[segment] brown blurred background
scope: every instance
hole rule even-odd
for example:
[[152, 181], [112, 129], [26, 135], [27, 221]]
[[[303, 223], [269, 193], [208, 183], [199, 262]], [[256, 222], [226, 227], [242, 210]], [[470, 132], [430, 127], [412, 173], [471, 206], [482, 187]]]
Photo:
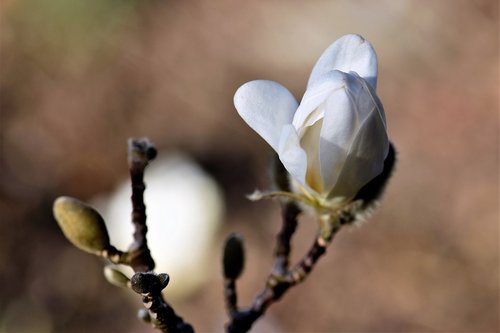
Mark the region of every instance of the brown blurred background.
[[[99, 193], [111, 191], [126, 174], [126, 138], [148, 136], [161, 149], [181, 149], [193, 156], [223, 187], [227, 210], [217, 247], [230, 231], [238, 230], [246, 237], [248, 264], [239, 286], [242, 305], [248, 304], [261, 287], [270, 267], [274, 236], [279, 227], [279, 208], [277, 202], [248, 202], [243, 195], [269, 185], [267, 164], [272, 151], [238, 116], [232, 104], [232, 95], [241, 84], [252, 79], [271, 79], [286, 85], [300, 100], [313, 63], [330, 43], [345, 33], [359, 33], [372, 42], [379, 56], [379, 94], [385, 106], [391, 138], [399, 152], [397, 167], [380, 208], [367, 225], [342, 231], [309, 279], [273, 306], [253, 332], [499, 332], [499, 233], [498, 220], [499, 2], [495, 0], [236, 1], [36, 0], [2, 0], [0, 10], [0, 332], [155, 332], [134, 317], [140, 300], [106, 283], [101, 274], [102, 262], [73, 248], [63, 237], [51, 215], [52, 200], [63, 193], [87, 200]], [[201, 332], [221, 332], [224, 319], [219, 257], [215, 255], [204, 286], [187, 299], [176, 300], [173, 306]], [[315, 223], [305, 218], [295, 238], [294, 259], [311, 243]]]

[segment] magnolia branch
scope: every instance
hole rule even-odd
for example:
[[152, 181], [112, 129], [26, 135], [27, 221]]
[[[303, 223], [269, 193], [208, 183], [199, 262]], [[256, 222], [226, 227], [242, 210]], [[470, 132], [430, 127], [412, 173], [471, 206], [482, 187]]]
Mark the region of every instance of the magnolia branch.
[[[225, 328], [228, 333], [241, 333], [249, 331], [254, 322], [265, 313], [268, 307], [281, 298], [287, 290], [305, 280], [319, 259], [326, 251], [327, 247], [335, 234], [340, 230], [341, 224], [337, 224], [336, 227], [330, 228], [331, 232], [326, 238], [319, 236], [316, 238], [311, 247], [299, 263], [291, 269], [288, 269], [290, 249], [290, 241], [297, 225], [297, 220], [300, 210], [294, 203], [287, 203], [283, 205], [283, 220], [282, 227], [277, 236], [277, 244], [275, 254], [275, 262], [271, 273], [267, 279], [264, 289], [258, 294], [249, 309], [237, 310], [236, 303], [232, 304], [233, 308], [228, 312], [230, 316], [230, 321]], [[229, 294], [226, 288], [226, 296], [231, 295], [236, 301], [235, 288]], [[230, 303], [226, 300], [226, 304]]]
[[151, 271], [155, 268], [155, 263], [150, 253], [147, 242], [146, 207], [144, 203], [144, 195], [145, 185], [143, 180], [145, 168], [156, 155], [156, 148], [146, 139], [129, 139], [128, 146], [128, 157], [129, 169], [132, 185], [132, 222], [134, 226], [134, 241], [127, 252], [120, 251], [111, 245], [102, 251], [101, 255], [115, 264], [123, 264], [131, 266], [135, 273], [132, 277], [129, 286], [137, 293], [141, 295], [144, 305], [148, 311], [148, 315], [144, 319], [163, 332], [167, 333], [190, 333], [194, 331], [191, 325], [185, 322], [178, 316], [170, 305], [165, 301], [161, 292], [168, 285], [168, 275], [164, 274], [157, 275]]
[[151, 256], [147, 243], [146, 208], [144, 202], [144, 195], [145, 185], [143, 179], [145, 169], [150, 161], [156, 157], [157, 152], [154, 146], [146, 139], [129, 139], [128, 144], [128, 159], [129, 169], [132, 186], [132, 195], [131, 197], [133, 210], [132, 213], [132, 222], [134, 226], [134, 241], [128, 251], [137, 254], [131, 258], [130, 264], [135, 271], [144, 272], [153, 270], [155, 266], [154, 260]]

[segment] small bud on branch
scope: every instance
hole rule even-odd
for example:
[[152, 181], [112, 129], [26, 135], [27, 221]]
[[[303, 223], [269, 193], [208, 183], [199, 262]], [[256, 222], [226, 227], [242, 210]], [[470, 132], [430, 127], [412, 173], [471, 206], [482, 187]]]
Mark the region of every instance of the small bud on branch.
[[109, 237], [104, 220], [98, 212], [86, 204], [74, 198], [64, 196], [55, 200], [53, 207], [53, 214], [63, 233], [70, 242], [78, 248], [86, 252], [98, 255], [104, 250], [110, 246]]

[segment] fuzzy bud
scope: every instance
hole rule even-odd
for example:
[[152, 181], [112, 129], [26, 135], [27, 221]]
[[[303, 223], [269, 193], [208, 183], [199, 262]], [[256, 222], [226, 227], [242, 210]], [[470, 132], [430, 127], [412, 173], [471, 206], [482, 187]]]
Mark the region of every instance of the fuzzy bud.
[[157, 275], [153, 272], [138, 272], [133, 275], [131, 279], [131, 286], [133, 290], [137, 293], [142, 294], [153, 293], [153, 294], [161, 292], [169, 283], [169, 275], [164, 273]]
[[56, 220], [63, 232], [66, 238], [74, 245], [78, 248], [86, 252], [98, 255], [105, 249], [110, 246], [109, 236], [103, 219], [98, 212], [86, 204], [74, 198], [68, 197], [60, 197], [54, 201], [53, 209], [53, 213]]

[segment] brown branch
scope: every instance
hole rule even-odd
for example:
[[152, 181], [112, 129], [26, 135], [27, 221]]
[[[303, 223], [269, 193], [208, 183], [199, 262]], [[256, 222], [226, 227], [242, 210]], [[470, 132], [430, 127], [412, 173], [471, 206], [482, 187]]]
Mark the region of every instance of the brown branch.
[[103, 254], [114, 263], [122, 263], [131, 266], [136, 273], [131, 280], [131, 288], [136, 292], [142, 295], [142, 300], [151, 317], [153, 326], [166, 333], [190, 333], [194, 331], [191, 325], [185, 322], [177, 315], [173, 309], [164, 299], [161, 291], [168, 283], [168, 277], [165, 273], [157, 275], [151, 272], [155, 268], [155, 263], [150, 253], [147, 243], [146, 207], [144, 203], [144, 197], [145, 185], [143, 180], [144, 176], [144, 171], [150, 161], [156, 157], [157, 151], [148, 139], [128, 139], [128, 161], [132, 187], [132, 222], [134, 226], [134, 241], [129, 248], [128, 252], [122, 252], [113, 247], [106, 249]]
[[[237, 252], [234, 242], [232, 247], [227, 247], [231, 240], [235, 240], [232, 234], [226, 242], [223, 261], [225, 278], [224, 281], [224, 296], [227, 314], [231, 318], [231, 322], [226, 328], [228, 332], [245, 332], [249, 330], [252, 324], [262, 313], [257, 309], [253, 309], [241, 311], [238, 310], [237, 302], [236, 279], [240, 273], [235, 274], [231, 271], [242, 265], [243, 260], [238, 258], [238, 254], [244, 257], [244, 253], [242, 243], [237, 243], [241, 245], [241, 253]], [[291, 238], [297, 227], [297, 218], [300, 210], [295, 203], [289, 201], [282, 204], [282, 227], [276, 238], [275, 260], [272, 271], [271, 276], [283, 276], [288, 272], [289, 257], [291, 249], [290, 242]]]
[[225, 304], [226, 310], [229, 316], [229, 317], [233, 317], [238, 311], [237, 304], [237, 300], [236, 283], [235, 279], [229, 278], [225, 278], [224, 281], [224, 294]]
[[128, 159], [129, 169], [132, 186], [132, 195], [131, 197], [133, 210], [132, 213], [132, 222], [134, 226], [134, 241], [129, 249], [130, 259], [130, 266], [137, 272], [144, 272], [153, 270], [155, 266], [154, 260], [151, 256], [147, 243], [146, 208], [144, 202], [144, 195], [145, 185], [143, 179], [145, 169], [149, 162], [155, 158], [157, 152], [154, 146], [145, 138], [141, 139], [129, 139], [128, 144]]
[[284, 274], [288, 270], [291, 248], [290, 241], [297, 227], [297, 218], [301, 211], [300, 210], [296, 203], [290, 201], [282, 204], [282, 226], [280, 231], [277, 236], [276, 241], [277, 243], [275, 251], [275, 260], [273, 268], [273, 272], [277, 274]]
[[[289, 282], [289, 287], [296, 285], [305, 280], [314, 267], [320, 257], [325, 254], [327, 246], [329, 245], [329, 241], [327, 241], [321, 237], [318, 237], [313, 244], [304, 258], [291, 270], [286, 274], [285, 280]], [[339, 228], [333, 232], [335, 233], [338, 232]]]
[[224, 280], [224, 295], [226, 310], [230, 318], [238, 312], [237, 304], [237, 300], [236, 281], [242, 272], [244, 267], [245, 257], [243, 242], [243, 238], [237, 233], [233, 233], [227, 237], [224, 245], [222, 261]]
[[131, 278], [131, 287], [134, 291], [142, 296], [142, 300], [147, 310], [149, 311], [151, 323], [154, 327], [166, 333], [194, 333], [192, 326], [184, 321], [181, 317], [176, 314], [173, 309], [163, 298], [161, 292], [168, 284], [169, 278], [167, 274], [156, 274], [152, 272], [138, 272]]
[[[230, 322], [226, 327], [227, 333], [241, 333], [248, 332], [255, 321], [266, 312], [269, 306], [281, 298], [289, 289], [305, 280], [321, 256], [324, 254], [329, 243], [319, 236], [313, 244], [305, 256], [292, 270], [288, 270], [283, 274], [273, 272], [267, 279], [265, 287], [254, 300], [251, 307], [245, 310], [239, 311], [232, 316]], [[334, 230], [335, 234], [340, 228]]]
[[230, 321], [226, 326], [227, 333], [243, 333], [249, 331], [255, 321], [264, 314], [268, 307], [281, 298], [289, 289], [305, 280], [314, 267], [317, 262], [325, 253], [327, 247], [335, 235], [346, 222], [348, 218], [342, 214], [336, 217], [328, 216], [321, 217], [321, 222], [324, 230], [317, 236], [311, 247], [299, 263], [293, 268], [289, 270], [290, 240], [297, 226], [297, 218], [301, 211], [295, 203], [290, 202], [283, 205], [282, 222], [282, 227], [277, 236], [277, 246], [275, 252], [275, 260], [272, 271], [267, 280], [264, 289], [258, 294], [249, 308], [243, 310], [229, 311], [230, 315]]

